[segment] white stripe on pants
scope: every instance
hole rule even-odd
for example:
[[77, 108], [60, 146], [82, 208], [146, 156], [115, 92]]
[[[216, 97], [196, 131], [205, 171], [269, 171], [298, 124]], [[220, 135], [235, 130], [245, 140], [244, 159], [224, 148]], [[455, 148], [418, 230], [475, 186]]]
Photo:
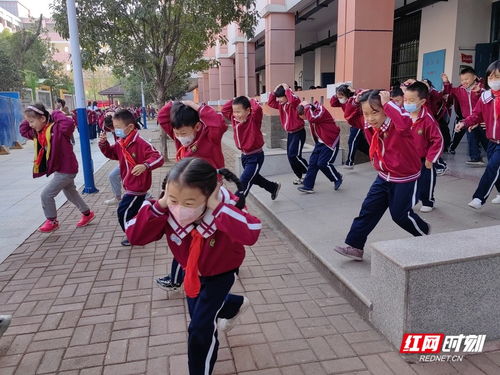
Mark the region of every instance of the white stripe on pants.
[[89, 210], [88, 205], [83, 200], [81, 196], [76, 189], [74, 182], [75, 174], [68, 174], [55, 172], [52, 179], [49, 183], [43, 190], [41, 193], [41, 201], [45, 216], [49, 219], [53, 219], [57, 218], [57, 212], [55, 198], [62, 190], [68, 200], [76, 206], [81, 213], [85, 212]]

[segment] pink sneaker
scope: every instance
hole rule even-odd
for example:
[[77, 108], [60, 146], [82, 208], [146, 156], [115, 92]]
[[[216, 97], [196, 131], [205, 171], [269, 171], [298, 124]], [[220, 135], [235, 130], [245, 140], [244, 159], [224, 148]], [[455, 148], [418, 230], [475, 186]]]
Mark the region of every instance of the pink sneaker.
[[82, 216], [80, 220], [76, 225], [78, 227], [82, 227], [88, 225], [95, 217], [95, 215], [93, 211], [90, 211], [89, 215], [83, 215], [82, 213]]
[[42, 226], [38, 229], [40, 232], [47, 233], [53, 232], [59, 228], [59, 224], [57, 220], [51, 220], [47, 219]]
[[363, 254], [363, 250], [349, 246], [336, 246], [333, 250], [340, 254], [358, 261], [362, 261]]

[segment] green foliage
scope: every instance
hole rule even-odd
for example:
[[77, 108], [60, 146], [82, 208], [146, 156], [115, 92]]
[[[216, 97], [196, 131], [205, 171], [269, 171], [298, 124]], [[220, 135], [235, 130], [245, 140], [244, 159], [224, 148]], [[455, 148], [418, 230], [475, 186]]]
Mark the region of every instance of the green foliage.
[[[187, 85], [189, 73], [206, 69], [211, 62], [203, 59], [203, 53], [209, 46], [214, 46], [223, 27], [232, 22], [239, 24], [241, 29], [250, 36], [257, 22], [257, 14], [254, 0], [114, 0], [79, 0], [77, 12], [84, 68], [90, 69], [105, 65], [111, 66], [117, 76], [124, 77], [134, 74], [153, 87], [157, 103], [162, 104], [166, 98], [178, 95]], [[67, 23], [66, 0], [54, 0], [52, 7], [57, 30], [64, 38], [69, 36]], [[168, 66], [166, 56], [173, 56], [173, 64]]]
[[18, 71], [15, 67], [14, 63], [8, 54], [4, 52], [4, 50], [0, 48], [0, 77], [3, 77], [0, 81], [0, 91], [19, 91], [22, 86], [22, 78]]

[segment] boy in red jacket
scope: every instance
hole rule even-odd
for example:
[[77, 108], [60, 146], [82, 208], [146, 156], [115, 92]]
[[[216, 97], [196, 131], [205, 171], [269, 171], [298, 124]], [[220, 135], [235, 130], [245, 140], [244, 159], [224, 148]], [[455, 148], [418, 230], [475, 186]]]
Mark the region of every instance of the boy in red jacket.
[[[174, 102], [170, 101], [158, 112], [158, 122], [168, 136], [175, 142], [176, 150], [176, 162], [188, 157], [198, 157], [205, 160], [217, 169], [223, 168], [225, 163], [222, 148], [222, 138], [228, 127], [224, 120], [223, 116], [215, 111], [212, 107], [204, 104], [199, 105], [191, 101]], [[170, 274], [156, 279], [155, 281], [160, 288], [167, 290], [174, 290], [182, 285], [184, 277], [184, 271], [175, 257], [171, 265], [171, 270]]]
[[256, 100], [247, 98], [243, 95], [225, 103], [221, 111], [225, 118], [231, 121], [234, 131], [234, 139], [236, 146], [242, 153], [241, 160], [244, 170], [240, 177], [240, 181], [243, 189], [238, 195], [242, 195], [247, 196], [253, 183], [270, 192], [272, 201], [276, 199], [281, 186], [279, 182], [272, 182], [263, 177], [259, 173], [264, 161], [264, 154], [263, 150], [264, 140], [261, 130], [262, 120], [263, 115], [261, 106]]
[[287, 84], [284, 83], [277, 86], [274, 91], [269, 94], [268, 106], [279, 110], [281, 124], [283, 128], [287, 133], [287, 155], [291, 166], [294, 173], [298, 178], [292, 182], [296, 185], [301, 185], [303, 181], [302, 177], [307, 171], [308, 163], [302, 156], [302, 152], [306, 137], [306, 132], [304, 126], [304, 120], [298, 117], [297, 112], [297, 108], [301, 101], [293, 92]]
[[[163, 156], [148, 142], [139, 135], [135, 121], [134, 115], [129, 111], [124, 108], [115, 112], [113, 116], [113, 123], [115, 136], [119, 138], [113, 145], [109, 144], [105, 132], [101, 133], [100, 137], [99, 146], [103, 154], [110, 159], [119, 161], [120, 167], [120, 172], [125, 193], [122, 197], [117, 210], [118, 219], [123, 231], [125, 231], [125, 223], [136, 215], [145, 200], [146, 195], [152, 184], [152, 170], [161, 167], [164, 162]], [[130, 246], [129, 240], [125, 238], [122, 242], [122, 246]]]
[[320, 104], [316, 102], [312, 105], [304, 101], [298, 107], [298, 116], [309, 121], [312, 136], [315, 142], [315, 146], [310, 158], [307, 172], [303, 184], [298, 190], [305, 193], [314, 193], [314, 187], [317, 174], [320, 169], [333, 184], [335, 190], [338, 190], [343, 181], [342, 176], [336, 169], [334, 164], [339, 148], [339, 140], [340, 128], [336, 125], [334, 120], [330, 113]]
[[176, 162], [186, 157], [199, 157], [205, 159], [216, 168], [224, 168], [224, 158], [222, 150], [222, 137], [228, 128], [222, 116], [209, 106], [204, 104], [199, 105], [191, 101], [174, 102], [170, 101], [158, 112], [158, 122], [168, 136], [175, 142], [176, 150]]
[[76, 125], [73, 120], [60, 111], [53, 111], [51, 116], [42, 104], [37, 103], [27, 107], [24, 113], [26, 120], [20, 124], [20, 134], [24, 137], [33, 141], [35, 149], [35, 156], [33, 168], [33, 178], [55, 175], [42, 192], [41, 197], [42, 206], [46, 220], [38, 231], [48, 233], [59, 229], [55, 198], [62, 190], [68, 200], [78, 208], [82, 215], [77, 227], [87, 226], [95, 217], [76, 189], [74, 180], [78, 171], [78, 162], [71, 143], [71, 139]]
[[[453, 87], [447, 75], [443, 73], [441, 76], [443, 83], [443, 94], [450, 94], [456, 99], [456, 103], [460, 107], [460, 111], [463, 118], [470, 116], [483, 91], [482, 85], [474, 70], [470, 67], [466, 67], [460, 71], [460, 79], [461, 85], [458, 87]], [[465, 163], [474, 167], [481, 167], [485, 165], [481, 157], [481, 152], [479, 146], [480, 143], [486, 151], [487, 147], [487, 140], [484, 131], [481, 127], [478, 127], [466, 133], [468, 141], [469, 153], [470, 160]], [[454, 154], [455, 150], [463, 136], [463, 133], [455, 133], [453, 137], [453, 142], [450, 148], [450, 152]]]
[[487, 82], [486, 86], [491, 89], [482, 93], [481, 97], [474, 109], [472, 114], [463, 121], [457, 124], [456, 129], [458, 132], [464, 128], [470, 128], [482, 122], [486, 123], [486, 135], [489, 140], [488, 150], [488, 163], [485, 171], [473, 196], [473, 200], [468, 205], [475, 209], [479, 209], [484, 205], [494, 186], [496, 187], [498, 194], [491, 202], [495, 204], [500, 204], [500, 59], [489, 65], [486, 72]]
[[436, 165], [443, 151], [444, 143], [442, 135], [440, 131], [439, 126], [426, 105], [429, 91], [427, 85], [422, 82], [416, 81], [406, 87], [404, 94], [404, 108], [410, 115], [413, 124], [411, 128], [414, 134], [415, 143], [415, 147], [422, 160], [422, 168], [421, 175], [418, 181], [417, 194], [422, 203], [420, 210], [422, 212], [432, 212], [435, 203], [434, 194], [437, 174], [436, 171]]
[[378, 172], [378, 176], [372, 185], [362, 205], [359, 216], [355, 218], [345, 241], [348, 246], [338, 246], [333, 249], [340, 254], [353, 259], [361, 261], [363, 257], [364, 247], [368, 236], [378, 223], [387, 209], [389, 208], [393, 221], [405, 230], [415, 236], [428, 235], [431, 227], [417, 215], [412, 209], [416, 202], [416, 185], [421, 173], [421, 159], [419, 154], [414, 151], [414, 135], [411, 129], [412, 123], [410, 116], [390, 100], [390, 93], [386, 91], [371, 90], [366, 92], [359, 98], [366, 123], [365, 132], [370, 144], [370, 158], [374, 167]]

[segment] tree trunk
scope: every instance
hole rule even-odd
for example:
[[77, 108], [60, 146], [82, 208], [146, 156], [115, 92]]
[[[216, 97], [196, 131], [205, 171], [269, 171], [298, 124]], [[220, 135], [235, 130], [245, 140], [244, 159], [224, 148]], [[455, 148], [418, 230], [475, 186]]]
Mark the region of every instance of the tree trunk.
[[[156, 82], [157, 94], [157, 104], [159, 109], [161, 109], [165, 104], [167, 96], [166, 89], [163, 84], [163, 83], [158, 81]], [[160, 138], [161, 151], [164, 156], [165, 161], [168, 161], [168, 147], [167, 145], [168, 137], [162, 128]]]

